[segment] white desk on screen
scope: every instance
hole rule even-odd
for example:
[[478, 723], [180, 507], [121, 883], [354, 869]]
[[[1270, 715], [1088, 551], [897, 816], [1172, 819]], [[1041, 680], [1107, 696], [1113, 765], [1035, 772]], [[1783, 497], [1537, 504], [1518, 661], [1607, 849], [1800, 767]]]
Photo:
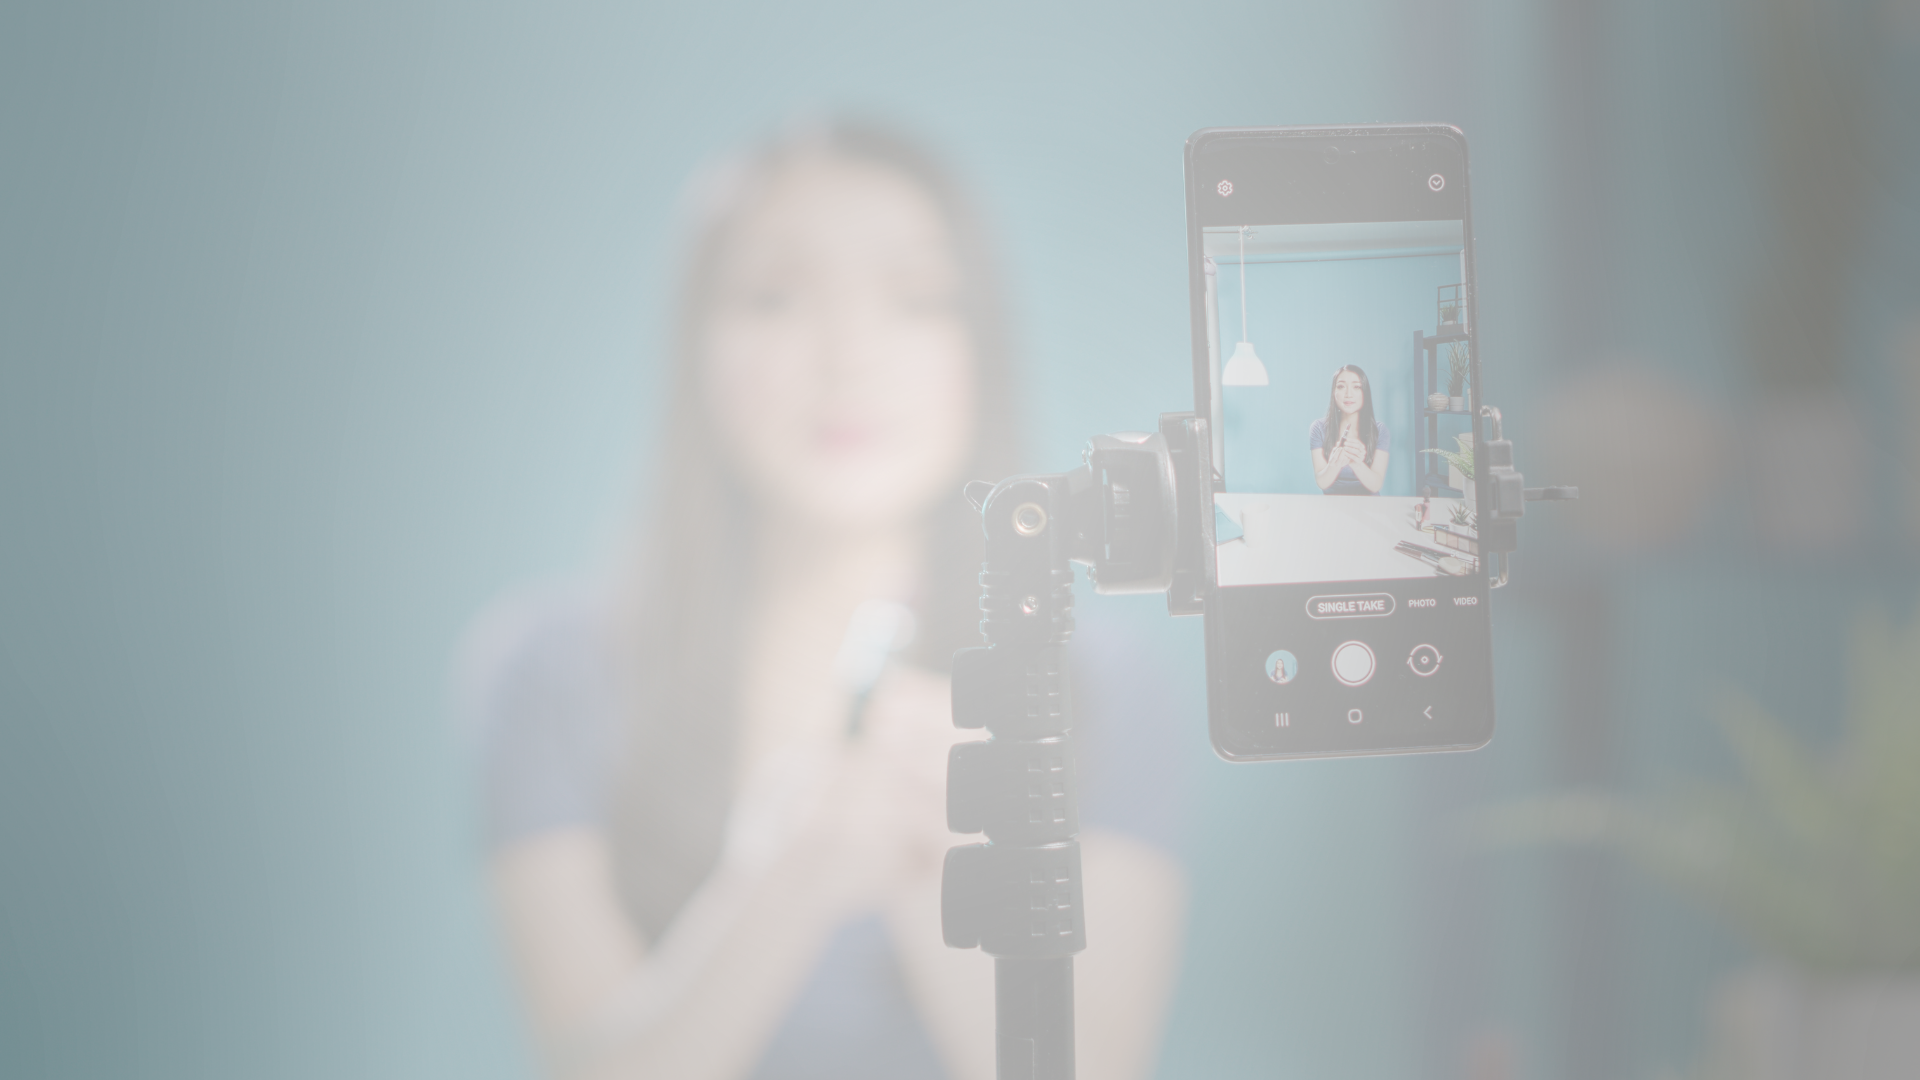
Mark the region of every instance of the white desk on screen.
[[[1446, 576], [1434, 567], [1394, 548], [1402, 540], [1440, 551], [1431, 534], [1415, 529], [1413, 513], [1422, 500], [1414, 497], [1291, 495], [1221, 493], [1214, 495], [1218, 508], [1242, 526], [1245, 536], [1217, 545], [1220, 586], [1414, 578]], [[1444, 516], [1453, 501], [1436, 499], [1433, 503], [1435, 514]]]

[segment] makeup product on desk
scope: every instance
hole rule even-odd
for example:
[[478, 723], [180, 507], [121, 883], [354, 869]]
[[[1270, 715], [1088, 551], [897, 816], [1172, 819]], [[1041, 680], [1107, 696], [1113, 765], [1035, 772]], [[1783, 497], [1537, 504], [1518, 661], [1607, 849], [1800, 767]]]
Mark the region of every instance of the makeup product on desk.
[[1451, 576], [1465, 576], [1477, 566], [1477, 560], [1469, 556], [1450, 554], [1407, 541], [1399, 541], [1395, 546], [1396, 550], [1431, 566], [1441, 573]]
[[1462, 527], [1445, 523], [1433, 523], [1430, 528], [1436, 544], [1472, 556], [1478, 556], [1479, 541], [1475, 533]]

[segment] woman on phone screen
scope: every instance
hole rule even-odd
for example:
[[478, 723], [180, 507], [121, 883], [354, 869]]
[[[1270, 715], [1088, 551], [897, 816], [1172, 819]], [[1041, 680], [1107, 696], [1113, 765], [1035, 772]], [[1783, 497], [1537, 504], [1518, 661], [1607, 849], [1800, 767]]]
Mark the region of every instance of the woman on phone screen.
[[[672, 403], [644, 534], [617, 575], [500, 604], [471, 635], [462, 694], [482, 748], [492, 881], [532, 1021], [553, 1072], [568, 1076], [721, 1080], [832, 1076], [842, 1080], [985, 1080], [993, 1074], [993, 965], [984, 955], [942, 945], [938, 899], [945, 848], [944, 779], [952, 728], [945, 664], [955, 648], [977, 643], [981, 522], [958, 494], [963, 481], [1013, 472], [1006, 350], [979, 233], [945, 173], [903, 140], [865, 127], [827, 124], [779, 139], [703, 180], [686, 271]], [[1080, 1058], [1085, 1076], [1141, 1077], [1150, 1066], [1180, 940], [1182, 872], [1150, 828], [1084, 800], [1084, 872], [1098, 945], [1079, 961]], [[1083, 708], [1087, 729], [1112, 719]]]
[[1316, 482], [1324, 493], [1334, 495], [1377, 495], [1382, 488], [1389, 458], [1390, 439], [1386, 427], [1375, 419], [1370, 384], [1364, 371], [1356, 365], [1344, 365], [1335, 373], [1327, 417], [1314, 420], [1308, 435]]

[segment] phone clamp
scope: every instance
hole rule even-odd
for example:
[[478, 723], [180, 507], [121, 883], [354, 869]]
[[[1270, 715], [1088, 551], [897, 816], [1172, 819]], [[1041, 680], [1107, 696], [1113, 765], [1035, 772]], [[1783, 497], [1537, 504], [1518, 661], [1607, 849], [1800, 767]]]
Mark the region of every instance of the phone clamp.
[[1479, 415], [1487, 424], [1487, 436], [1476, 456], [1484, 457], [1487, 482], [1485, 511], [1476, 516], [1481, 549], [1497, 561], [1498, 571], [1492, 578], [1492, 587], [1499, 588], [1507, 583], [1510, 569], [1509, 557], [1518, 547], [1517, 526], [1528, 501], [1566, 501], [1579, 499], [1579, 488], [1570, 486], [1526, 487], [1523, 475], [1515, 468], [1512, 442], [1503, 437], [1501, 412], [1497, 407], [1483, 404]]

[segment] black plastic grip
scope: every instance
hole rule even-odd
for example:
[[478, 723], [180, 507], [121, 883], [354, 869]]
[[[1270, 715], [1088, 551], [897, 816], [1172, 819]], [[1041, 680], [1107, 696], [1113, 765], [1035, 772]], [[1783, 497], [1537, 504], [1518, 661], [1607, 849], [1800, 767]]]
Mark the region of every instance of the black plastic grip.
[[1019, 649], [976, 647], [959, 650], [954, 654], [951, 684], [954, 725], [964, 729], [987, 728], [999, 736], [1017, 739], [1047, 738], [1065, 733], [1071, 722], [1069, 687], [1064, 648], [1056, 645], [1035, 649]]
[[949, 753], [947, 810], [949, 830], [959, 833], [985, 832], [994, 842], [1022, 844], [1045, 844], [1069, 839], [1078, 832], [1072, 743], [1066, 736], [1031, 742], [996, 740], [957, 743]]
[[942, 894], [943, 937], [947, 945], [958, 948], [979, 947], [994, 957], [1048, 958], [1070, 956], [1085, 949], [1080, 848], [1076, 840], [1036, 847], [1011, 847], [990, 843], [957, 846], [948, 850], [943, 871]]

